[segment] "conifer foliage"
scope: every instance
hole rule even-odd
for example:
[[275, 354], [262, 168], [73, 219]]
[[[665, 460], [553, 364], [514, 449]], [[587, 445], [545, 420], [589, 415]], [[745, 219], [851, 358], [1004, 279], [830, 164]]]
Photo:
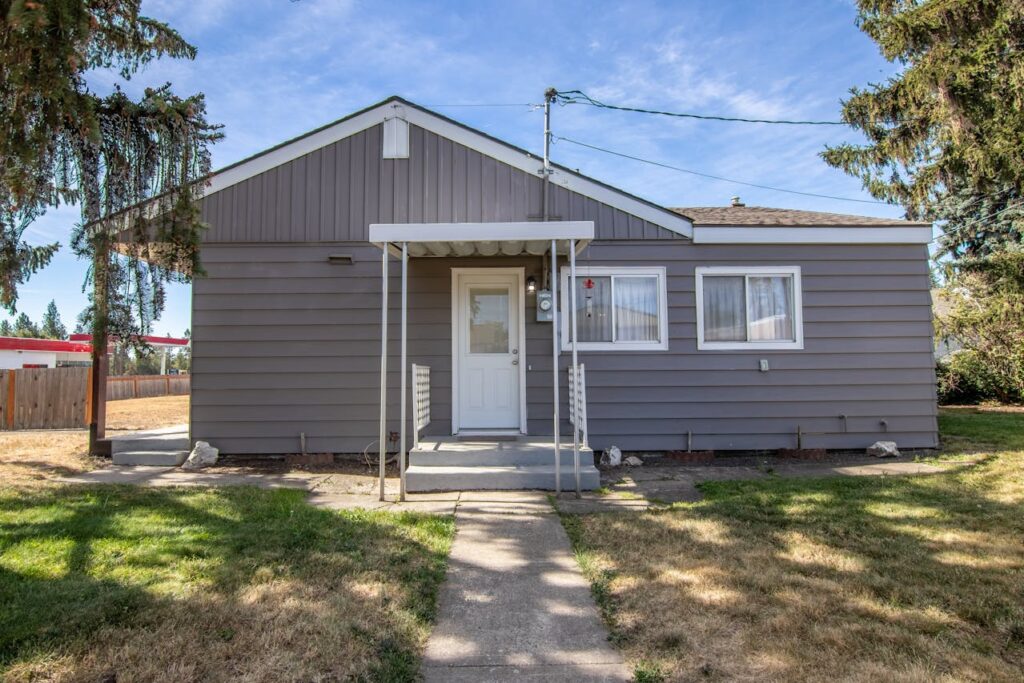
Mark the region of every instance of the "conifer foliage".
[[197, 252], [202, 229], [197, 202], [210, 168], [209, 145], [221, 137], [218, 127], [207, 122], [203, 94], [179, 98], [168, 84], [146, 89], [137, 101], [116, 86], [106, 95], [91, 90], [86, 77], [91, 70], [111, 71], [127, 81], [144, 65], [161, 57], [193, 59], [196, 49], [165, 23], [140, 15], [140, 0], [0, 0], [0, 303], [13, 310], [19, 285], [51, 259], [57, 244], [33, 246], [25, 242], [24, 229], [48, 207], [74, 202], [81, 208], [82, 221], [69, 236], [73, 250], [92, 264], [86, 286], [91, 298], [87, 317], [95, 339], [102, 344], [108, 333], [128, 340], [148, 332], [164, 306], [164, 284], [184, 280], [199, 271]]
[[980, 256], [1022, 240], [1024, 225], [1024, 4], [1019, 0], [858, 0], [860, 28], [876, 42], [885, 58], [901, 67], [898, 74], [886, 81], [851, 90], [851, 97], [843, 103], [842, 118], [866, 135], [866, 144], [840, 144], [823, 152], [825, 162], [860, 178], [868, 192], [877, 198], [901, 204], [911, 219], [947, 220], [940, 248], [954, 258]]

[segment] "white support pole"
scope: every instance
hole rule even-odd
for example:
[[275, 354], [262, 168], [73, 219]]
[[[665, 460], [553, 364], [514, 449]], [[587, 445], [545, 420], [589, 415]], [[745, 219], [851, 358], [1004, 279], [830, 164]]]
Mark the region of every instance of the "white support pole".
[[579, 425], [581, 418], [579, 365], [578, 364], [577, 343], [576, 288], [576, 260], [575, 256], [576, 242], [573, 238], [570, 242], [569, 250], [570, 266], [569, 288], [570, 314], [569, 321], [570, 325], [573, 381], [575, 389], [572, 398], [576, 403], [574, 407], [576, 422], [573, 426], [573, 448], [575, 489], [577, 498], [581, 498], [579, 438]]
[[160, 375], [167, 375], [167, 370], [168, 348], [164, 347], [162, 350], [161, 365]]
[[402, 280], [401, 303], [401, 340], [400, 363], [401, 369], [400, 396], [401, 400], [400, 417], [401, 422], [400, 433], [400, 488], [399, 501], [405, 501], [406, 493], [406, 475], [407, 453], [406, 449], [407, 415], [407, 377], [408, 373], [407, 360], [407, 306], [408, 284], [408, 242], [402, 242], [402, 259], [401, 274]]
[[559, 341], [558, 297], [557, 240], [551, 240], [551, 271], [552, 313], [553, 387], [553, 431], [555, 463], [555, 490], [557, 495], [561, 493], [560, 470], [560, 427], [559, 404]]
[[388, 335], [387, 331], [388, 321], [388, 257], [387, 244], [382, 250], [382, 301], [380, 386], [380, 413], [379, 436], [379, 500], [385, 501], [385, 469], [387, 453], [386, 408]]

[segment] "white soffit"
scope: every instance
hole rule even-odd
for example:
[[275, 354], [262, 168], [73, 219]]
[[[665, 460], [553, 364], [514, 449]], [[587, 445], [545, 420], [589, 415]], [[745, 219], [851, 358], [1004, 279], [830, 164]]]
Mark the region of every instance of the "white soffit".
[[928, 244], [932, 239], [932, 226], [866, 227], [772, 227], [750, 226], [694, 226], [693, 243], [698, 244]]
[[[538, 175], [542, 167], [541, 159], [429, 112], [395, 101], [389, 101], [380, 105], [281, 145], [259, 155], [214, 173], [206, 190], [206, 194], [212, 194], [390, 119], [397, 117], [532, 175]], [[622, 192], [568, 171], [554, 168], [551, 177], [553, 183], [643, 219], [689, 238], [693, 237], [693, 225], [689, 219], [630, 196]]]

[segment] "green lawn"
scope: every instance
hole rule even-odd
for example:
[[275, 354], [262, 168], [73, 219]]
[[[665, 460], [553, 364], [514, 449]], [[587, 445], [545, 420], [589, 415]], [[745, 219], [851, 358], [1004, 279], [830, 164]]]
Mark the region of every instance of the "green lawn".
[[925, 476], [765, 480], [704, 483], [705, 500], [659, 512], [568, 516], [563, 519], [616, 642], [642, 681], [679, 680], [949, 680], [1024, 681], [1024, 413], [986, 413], [943, 410], [941, 428], [948, 451], [941, 457], [955, 462], [970, 453], [979, 464], [956, 464], [946, 473]]
[[9, 680], [225, 681], [230, 680], [413, 680], [434, 612], [438, 587], [443, 579], [454, 526], [451, 517], [363, 512], [329, 512], [308, 506], [301, 491], [236, 488], [203, 489], [63, 488], [0, 491], [0, 679]]

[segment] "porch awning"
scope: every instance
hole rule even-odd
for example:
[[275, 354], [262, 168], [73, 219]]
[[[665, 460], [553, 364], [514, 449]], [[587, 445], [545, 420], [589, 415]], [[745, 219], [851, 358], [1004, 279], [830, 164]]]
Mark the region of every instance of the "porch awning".
[[550, 252], [552, 240], [557, 243], [556, 251], [567, 255], [571, 241], [575, 241], [577, 254], [594, 238], [594, 221], [530, 222], [440, 223], [370, 224], [369, 229], [369, 241], [399, 257], [401, 256], [401, 245], [406, 242], [410, 257], [445, 257], [543, 255]]

